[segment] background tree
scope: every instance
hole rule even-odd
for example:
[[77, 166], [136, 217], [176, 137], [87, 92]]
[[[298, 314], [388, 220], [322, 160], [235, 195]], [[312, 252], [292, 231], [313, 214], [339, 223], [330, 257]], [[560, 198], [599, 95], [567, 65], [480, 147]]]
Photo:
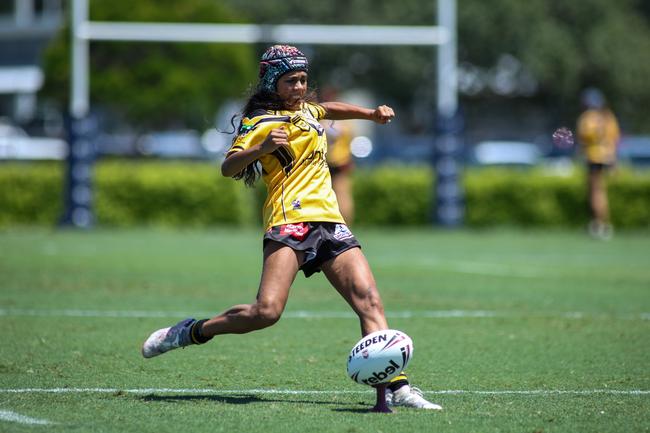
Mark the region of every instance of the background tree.
[[[561, 0], [458, 0], [459, 61], [488, 72], [495, 69], [501, 58], [507, 54], [521, 63], [521, 68], [535, 83], [535, 91], [522, 95], [515, 92], [511, 97], [520, 97], [566, 121], [572, 121], [578, 110], [579, 94], [585, 86], [598, 86], [608, 95], [615, 109], [627, 122], [629, 129], [650, 132], [650, 111], [641, 108], [650, 106], [650, 86], [645, 85], [650, 72], [650, 7], [646, 0], [583, 0], [576, 2]], [[435, 57], [433, 49], [418, 47], [361, 47], [351, 46], [314, 46], [314, 77], [321, 86], [333, 80], [347, 86], [368, 88], [381, 98], [386, 98], [410, 110], [416, 122], [419, 117], [430, 123], [432, 106], [435, 99]], [[425, 0], [333, 0], [306, 4], [303, 0], [266, 1], [248, 9], [246, 0], [223, 0], [228, 4], [244, 12], [248, 20], [258, 23], [429, 25], [435, 24], [435, 1]], [[480, 92], [463, 98], [465, 105], [495, 97], [488, 87]]]
[[[464, 69], [476, 71], [485, 84], [460, 96], [468, 112], [485, 111], [486, 104], [499, 104], [514, 112], [524, 105], [566, 124], [573, 122], [579, 108], [579, 91], [588, 86], [598, 86], [605, 92], [627, 130], [650, 133], [650, 86], [646, 85], [650, 72], [650, 6], [647, 0], [585, 0], [569, 2], [562, 0], [458, 0], [459, 60]], [[211, 123], [214, 110], [225, 98], [242, 95], [256, 76], [257, 59], [266, 45], [174, 44], [101, 42], [92, 44], [92, 69], [91, 96], [94, 103], [109, 104], [143, 125], [181, 124], [196, 127]], [[253, 4], [248, 0], [169, 0], [128, 2], [124, 0], [92, 0], [92, 20], [223, 22], [271, 24], [346, 24], [431, 25], [435, 23], [435, 0], [331, 0], [324, 2], [297, 0], [267, 0]], [[321, 87], [334, 82], [344, 87], [364, 88], [410, 115], [400, 117], [412, 132], [430, 128], [435, 98], [435, 51], [425, 47], [301, 45], [310, 57], [312, 64], [312, 82]], [[69, 54], [66, 31], [48, 51], [46, 93], [62, 101], [67, 98]], [[495, 73], [505, 64], [517, 67], [525, 88], [494, 90]]]
[[[90, 43], [90, 65], [91, 71], [90, 94], [93, 107], [109, 108], [125, 117], [127, 121], [138, 128], [189, 127], [203, 129], [214, 122], [214, 114], [225, 99], [242, 96], [257, 70], [256, 54], [253, 48], [247, 45], [183, 43], [127, 43], [102, 41]], [[241, 18], [225, 5], [211, 0], [195, 0], [179, 2], [172, 0], [142, 1], [133, 2], [126, 0], [92, 0], [90, 9], [91, 19], [97, 21], [201, 22], [241, 22]], [[46, 52], [45, 62], [46, 78], [44, 96], [58, 100], [63, 109], [67, 109], [70, 67], [69, 31], [67, 27]]]
[[536, 97], [539, 102], [558, 109], [563, 117], [572, 117], [577, 110], [580, 91], [587, 86], [598, 86], [607, 94], [618, 114], [627, 120], [628, 126], [634, 129], [649, 131], [650, 113], [640, 108], [650, 104], [650, 87], [644, 84], [650, 74], [650, 33], [648, 9], [641, 0], [626, 0], [615, 2], [604, 0], [584, 0], [577, 2], [567, 2], [560, 0], [531, 0], [524, 2], [513, 0], [494, 0], [486, 3], [476, 0], [459, 0], [460, 59], [488, 67], [500, 51], [510, 53], [519, 58], [535, 77], [539, 85]]

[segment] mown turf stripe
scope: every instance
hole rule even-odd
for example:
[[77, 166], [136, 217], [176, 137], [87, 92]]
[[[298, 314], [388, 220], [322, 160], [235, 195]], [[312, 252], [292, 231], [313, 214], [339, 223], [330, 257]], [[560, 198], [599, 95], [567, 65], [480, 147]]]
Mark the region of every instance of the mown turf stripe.
[[[476, 310], [433, 310], [415, 311], [406, 310], [402, 311], [387, 311], [385, 314], [387, 318], [424, 318], [435, 319], [458, 318], [507, 318], [540, 317], [564, 318], [568, 319], [599, 318], [633, 320], [650, 320], [650, 313], [645, 312], [636, 314], [603, 314], [580, 312], [542, 312], [536, 313]], [[70, 317], [109, 318], [178, 318], [194, 316], [211, 317], [215, 312], [199, 312], [130, 310], [95, 310], [73, 309], [38, 309], [0, 308], [0, 316]], [[314, 311], [298, 310], [285, 312], [282, 318], [291, 319], [358, 319], [352, 311]]]
[[0, 410], [0, 421], [14, 422], [22, 424], [33, 425], [45, 425], [52, 424], [50, 421], [42, 419], [38, 419], [25, 416], [11, 411], [5, 410]]
[[[47, 393], [55, 394], [76, 393], [97, 393], [104, 394], [108, 393], [117, 394], [123, 393], [130, 394], [214, 394], [218, 395], [229, 394], [271, 394], [294, 395], [333, 395], [373, 393], [373, 389], [345, 390], [302, 390], [280, 389], [242, 389], [238, 390], [232, 389], [172, 388], [134, 388], [130, 389], [108, 388], [10, 388], [6, 389], [0, 389], [0, 393], [9, 394], [24, 394]], [[434, 395], [526, 395], [537, 396], [560, 395], [629, 395], [633, 396], [650, 395], [650, 390], [638, 390], [592, 389], [590, 390], [435, 390], [423, 391], [424, 393]]]

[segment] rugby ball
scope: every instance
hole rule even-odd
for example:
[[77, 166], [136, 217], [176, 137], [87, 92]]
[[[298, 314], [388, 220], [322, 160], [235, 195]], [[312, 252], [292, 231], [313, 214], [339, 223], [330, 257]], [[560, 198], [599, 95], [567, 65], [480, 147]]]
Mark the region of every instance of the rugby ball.
[[347, 367], [347, 373], [350, 378], [360, 384], [372, 386], [388, 382], [393, 378], [399, 375], [407, 366], [413, 354], [413, 343], [410, 337], [401, 331], [388, 329], [374, 332], [365, 336], [354, 345], [349, 355]]

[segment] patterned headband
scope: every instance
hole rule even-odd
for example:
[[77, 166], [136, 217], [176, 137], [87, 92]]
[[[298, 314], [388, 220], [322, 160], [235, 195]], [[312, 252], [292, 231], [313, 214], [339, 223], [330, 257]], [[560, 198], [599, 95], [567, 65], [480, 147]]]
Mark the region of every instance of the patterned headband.
[[260, 64], [259, 79], [260, 77], [259, 87], [264, 90], [270, 92], [275, 92], [277, 80], [284, 74], [288, 72], [297, 70], [308, 71], [308, 61], [305, 55], [295, 47], [287, 45], [274, 45], [266, 50], [261, 59]]

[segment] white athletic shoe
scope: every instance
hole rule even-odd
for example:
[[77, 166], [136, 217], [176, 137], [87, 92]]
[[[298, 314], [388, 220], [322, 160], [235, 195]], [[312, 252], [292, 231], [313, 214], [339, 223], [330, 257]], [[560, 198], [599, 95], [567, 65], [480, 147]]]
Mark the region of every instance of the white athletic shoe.
[[143, 357], [147, 358], [151, 358], [174, 349], [192, 344], [190, 334], [191, 326], [197, 321], [192, 318], [188, 318], [171, 327], [163, 328], [152, 333], [144, 343], [141, 350]]
[[595, 239], [606, 241], [610, 240], [613, 236], [613, 227], [610, 223], [605, 223], [593, 220], [588, 224], [588, 230], [591, 237]]
[[389, 406], [399, 406], [433, 410], [443, 410], [442, 406], [430, 402], [425, 399], [421, 390], [416, 387], [412, 387], [408, 385], [404, 385], [394, 392], [393, 392], [388, 389], [386, 391], [386, 401]]

